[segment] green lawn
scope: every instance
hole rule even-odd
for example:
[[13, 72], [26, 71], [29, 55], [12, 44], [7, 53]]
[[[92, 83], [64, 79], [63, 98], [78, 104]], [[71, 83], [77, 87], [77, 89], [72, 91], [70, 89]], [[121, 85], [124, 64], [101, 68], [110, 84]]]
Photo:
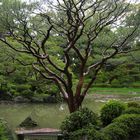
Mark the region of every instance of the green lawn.
[[93, 94], [91, 93], [102, 94], [108, 94], [123, 95], [131, 95], [140, 96], [140, 88], [108, 88], [104, 87], [106, 88], [100, 87], [94, 87], [90, 89], [89, 93]]

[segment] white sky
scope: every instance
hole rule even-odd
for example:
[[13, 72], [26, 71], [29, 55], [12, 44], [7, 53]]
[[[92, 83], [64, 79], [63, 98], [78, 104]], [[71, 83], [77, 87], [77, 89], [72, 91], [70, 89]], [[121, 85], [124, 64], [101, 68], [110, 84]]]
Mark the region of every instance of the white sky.
[[[136, 3], [134, 2], [139, 3], [140, 3], [140, 0], [126, 0], [129, 1], [132, 3]], [[39, 1], [40, 0], [21, 0], [27, 2]], [[47, 1], [48, 0], [46, 0], [46, 1]], [[56, 0], [54, 0], [54, 1], [55, 1]]]

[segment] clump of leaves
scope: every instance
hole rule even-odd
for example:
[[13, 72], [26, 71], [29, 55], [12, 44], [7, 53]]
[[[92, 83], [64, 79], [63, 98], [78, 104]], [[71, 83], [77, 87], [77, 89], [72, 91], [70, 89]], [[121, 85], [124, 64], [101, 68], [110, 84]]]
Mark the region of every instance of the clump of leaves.
[[113, 122], [122, 123], [128, 127], [128, 130], [124, 129], [127, 131], [128, 131], [128, 132], [131, 137], [140, 136], [140, 114], [125, 114], [123, 115], [122, 115], [115, 119], [114, 120]]
[[118, 101], [113, 100], [111, 101], [110, 101], [103, 106], [101, 110], [101, 120], [104, 126], [105, 124], [105, 126], [111, 123], [113, 119], [121, 115], [122, 113], [125, 109], [125, 105], [122, 103]]
[[79, 129], [81, 129], [90, 125], [97, 125], [98, 121], [97, 120], [97, 115], [93, 112], [91, 111], [87, 108], [83, 108], [79, 109], [79, 110], [75, 112], [70, 114], [71, 115], [67, 117], [62, 123], [61, 127], [62, 131], [67, 133], [75, 131]]
[[128, 101], [127, 106], [130, 107], [140, 108], [140, 104], [139, 103], [132, 101], [134, 102], [129, 102]]
[[12, 134], [9, 128], [8, 127], [6, 122], [2, 119], [0, 119], [0, 140], [13, 140]]

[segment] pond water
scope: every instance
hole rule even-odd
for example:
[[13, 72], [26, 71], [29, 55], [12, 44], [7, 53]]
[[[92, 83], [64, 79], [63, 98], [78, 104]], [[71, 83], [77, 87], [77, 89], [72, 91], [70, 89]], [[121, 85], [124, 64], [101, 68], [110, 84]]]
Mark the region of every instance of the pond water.
[[[14, 130], [26, 117], [31, 116], [32, 119], [38, 123], [39, 127], [57, 128], [59, 128], [63, 119], [69, 114], [67, 107], [67, 105], [63, 103], [64, 104], [0, 104], [0, 118], [2, 118], [7, 121], [8, 124], [11, 129]], [[84, 102], [84, 106], [86, 106], [93, 110], [94, 112], [98, 112], [101, 107], [104, 104], [101, 102], [96, 102], [92, 100], [87, 100]]]
[[[23, 120], [29, 116], [35, 121], [36, 121], [40, 128], [45, 128], [43, 127], [52, 128], [59, 128], [61, 124], [61, 123], [67, 115], [69, 115], [68, 109], [66, 104], [62, 103], [56, 104], [9, 104], [1, 103], [0, 106], [0, 118], [3, 118], [8, 124], [10, 129], [14, 132], [14, 131]], [[83, 106], [85, 106], [92, 110], [96, 113], [99, 113], [99, 111], [105, 102], [103, 102], [107, 100], [96, 100], [93, 98], [86, 98], [83, 104]]]

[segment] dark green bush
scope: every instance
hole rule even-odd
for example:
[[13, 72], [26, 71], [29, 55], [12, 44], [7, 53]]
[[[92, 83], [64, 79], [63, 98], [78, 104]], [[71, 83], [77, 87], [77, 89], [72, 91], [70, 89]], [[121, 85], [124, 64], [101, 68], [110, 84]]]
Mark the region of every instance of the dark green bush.
[[0, 100], [12, 100], [13, 97], [11, 93], [2, 91], [1, 89], [0, 92]]
[[101, 120], [103, 124], [103, 125], [107, 125], [112, 122], [113, 119], [121, 115], [122, 113], [125, 109], [125, 105], [122, 103], [118, 101], [110, 101], [104, 105], [101, 110]]
[[30, 89], [26, 89], [28, 90], [25, 90], [21, 92], [20, 91], [20, 95], [26, 98], [27, 98], [31, 99], [29, 98], [33, 97], [34, 94]]
[[16, 91], [20, 93], [26, 90], [30, 89], [30, 85], [26, 84], [20, 84], [22, 85], [17, 85], [16, 87]]
[[132, 107], [130, 107], [126, 109], [123, 113], [124, 114], [140, 114], [140, 108]]
[[112, 121], [115, 122], [122, 123], [128, 127], [128, 130], [127, 130], [130, 136], [135, 137], [135, 136], [139, 136], [140, 134], [140, 115], [138, 114], [126, 114], [122, 115]]
[[11, 133], [8, 127], [7, 126], [6, 122], [1, 119], [0, 120], [0, 140], [13, 140], [12, 134]]
[[78, 131], [71, 132], [70, 135], [69, 140], [80, 140], [84, 139], [91, 140], [108, 140], [107, 137], [104, 137], [106, 136], [102, 133], [101, 133], [95, 129], [94, 130], [94, 126], [93, 128], [92, 126], [87, 128], [76, 130]]
[[67, 117], [62, 123], [61, 127], [62, 131], [67, 133], [75, 131], [79, 129], [81, 129], [90, 125], [97, 125], [97, 115], [91, 111], [87, 108], [82, 108], [75, 112], [70, 114], [71, 115]]
[[128, 131], [128, 128], [125, 124], [121, 123], [112, 123], [110, 124], [103, 129], [102, 132], [103, 134], [104, 132], [104, 134], [107, 138], [107, 140], [127, 140], [129, 135], [127, 129]]
[[133, 107], [140, 108], [140, 104], [136, 102], [128, 102], [127, 105], [129, 107]]

